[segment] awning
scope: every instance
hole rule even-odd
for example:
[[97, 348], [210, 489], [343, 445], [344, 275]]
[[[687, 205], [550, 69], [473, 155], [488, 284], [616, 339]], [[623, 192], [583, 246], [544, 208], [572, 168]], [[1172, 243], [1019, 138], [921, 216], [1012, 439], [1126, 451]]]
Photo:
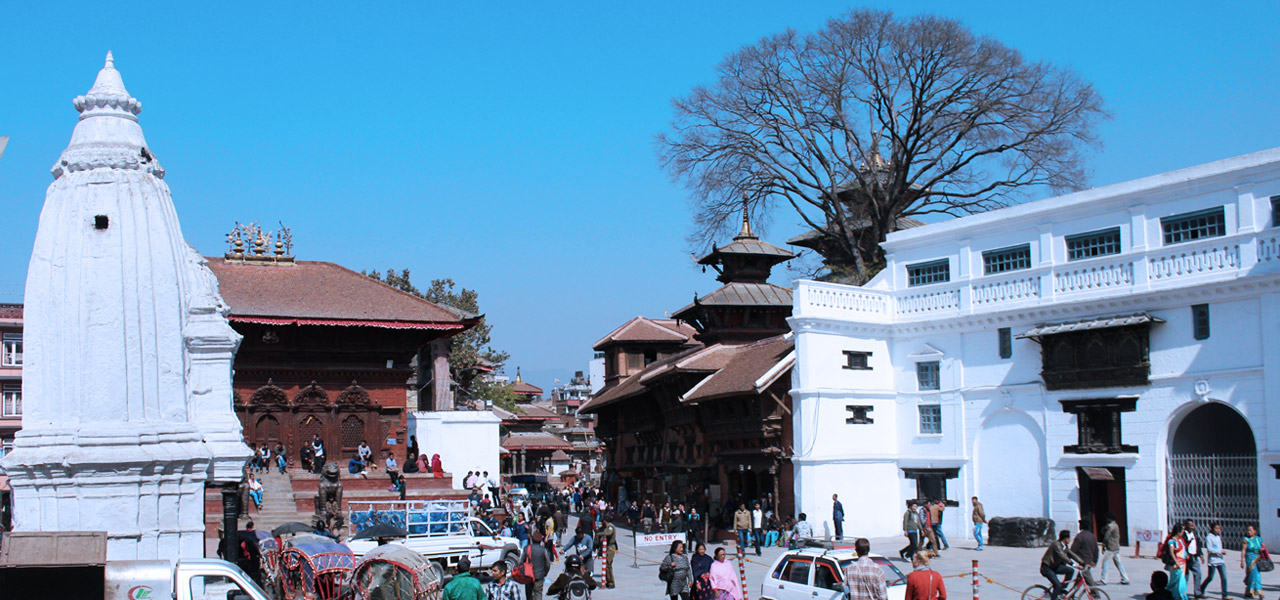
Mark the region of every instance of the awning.
[[1033, 338], [1078, 331], [1122, 327], [1152, 323], [1153, 324], [1164, 323], [1162, 319], [1157, 318], [1145, 313], [1133, 313], [1135, 314], [1113, 316], [1039, 325], [1025, 332], [1015, 335], [1018, 339]]
[[1115, 479], [1113, 475], [1109, 469], [1104, 467], [1078, 467], [1089, 479], [1097, 481], [1114, 481]]

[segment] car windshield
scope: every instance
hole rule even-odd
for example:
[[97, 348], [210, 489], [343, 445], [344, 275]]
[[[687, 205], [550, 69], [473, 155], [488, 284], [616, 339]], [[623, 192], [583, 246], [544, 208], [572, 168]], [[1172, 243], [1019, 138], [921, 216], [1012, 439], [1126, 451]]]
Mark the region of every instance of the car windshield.
[[[886, 580], [886, 585], [891, 587], [897, 585], [905, 584], [905, 575], [891, 562], [887, 559], [882, 557], [873, 557], [874, 562], [880, 567]], [[842, 572], [853, 562], [852, 559], [840, 560], [840, 567]]]

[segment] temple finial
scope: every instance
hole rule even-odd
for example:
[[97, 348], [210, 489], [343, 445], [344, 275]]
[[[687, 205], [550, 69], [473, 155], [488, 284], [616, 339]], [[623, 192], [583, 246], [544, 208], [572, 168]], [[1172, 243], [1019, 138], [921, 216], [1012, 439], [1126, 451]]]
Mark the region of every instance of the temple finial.
[[108, 50], [107, 54], [105, 59], [104, 68], [114, 68], [114, 63], [112, 51]]
[[518, 383], [522, 382], [520, 367], [518, 365], [517, 370], [516, 378], [515, 382]]
[[740, 232], [734, 239], [747, 238], [757, 238], [750, 226], [748, 209], [749, 201], [748, 194], [744, 192], [742, 198], [742, 227]]

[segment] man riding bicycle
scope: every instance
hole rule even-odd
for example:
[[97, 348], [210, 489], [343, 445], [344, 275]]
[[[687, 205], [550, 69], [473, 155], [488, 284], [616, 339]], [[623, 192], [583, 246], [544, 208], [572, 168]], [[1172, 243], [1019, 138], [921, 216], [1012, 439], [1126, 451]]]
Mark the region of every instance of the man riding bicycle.
[[1063, 580], [1064, 576], [1069, 582], [1074, 573], [1073, 564], [1084, 564], [1084, 561], [1069, 549], [1068, 542], [1071, 538], [1069, 531], [1063, 530], [1059, 532], [1057, 541], [1046, 550], [1042, 558], [1040, 569], [1040, 573], [1052, 583], [1051, 600], [1057, 600], [1066, 590], [1066, 584]]

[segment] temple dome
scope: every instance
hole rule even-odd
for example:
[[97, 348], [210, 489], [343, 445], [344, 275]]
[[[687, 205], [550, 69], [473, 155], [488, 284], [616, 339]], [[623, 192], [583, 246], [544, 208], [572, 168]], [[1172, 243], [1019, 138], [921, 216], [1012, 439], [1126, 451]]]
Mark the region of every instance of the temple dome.
[[137, 117], [142, 108], [141, 102], [128, 94], [119, 71], [114, 68], [113, 54], [108, 50], [104, 66], [99, 72], [91, 89], [73, 100], [73, 105], [81, 114], [69, 144], [51, 170], [55, 180], [67, 173], [103, 168], [141, 170], [163, 179], [164, 171], [148, 148]]

